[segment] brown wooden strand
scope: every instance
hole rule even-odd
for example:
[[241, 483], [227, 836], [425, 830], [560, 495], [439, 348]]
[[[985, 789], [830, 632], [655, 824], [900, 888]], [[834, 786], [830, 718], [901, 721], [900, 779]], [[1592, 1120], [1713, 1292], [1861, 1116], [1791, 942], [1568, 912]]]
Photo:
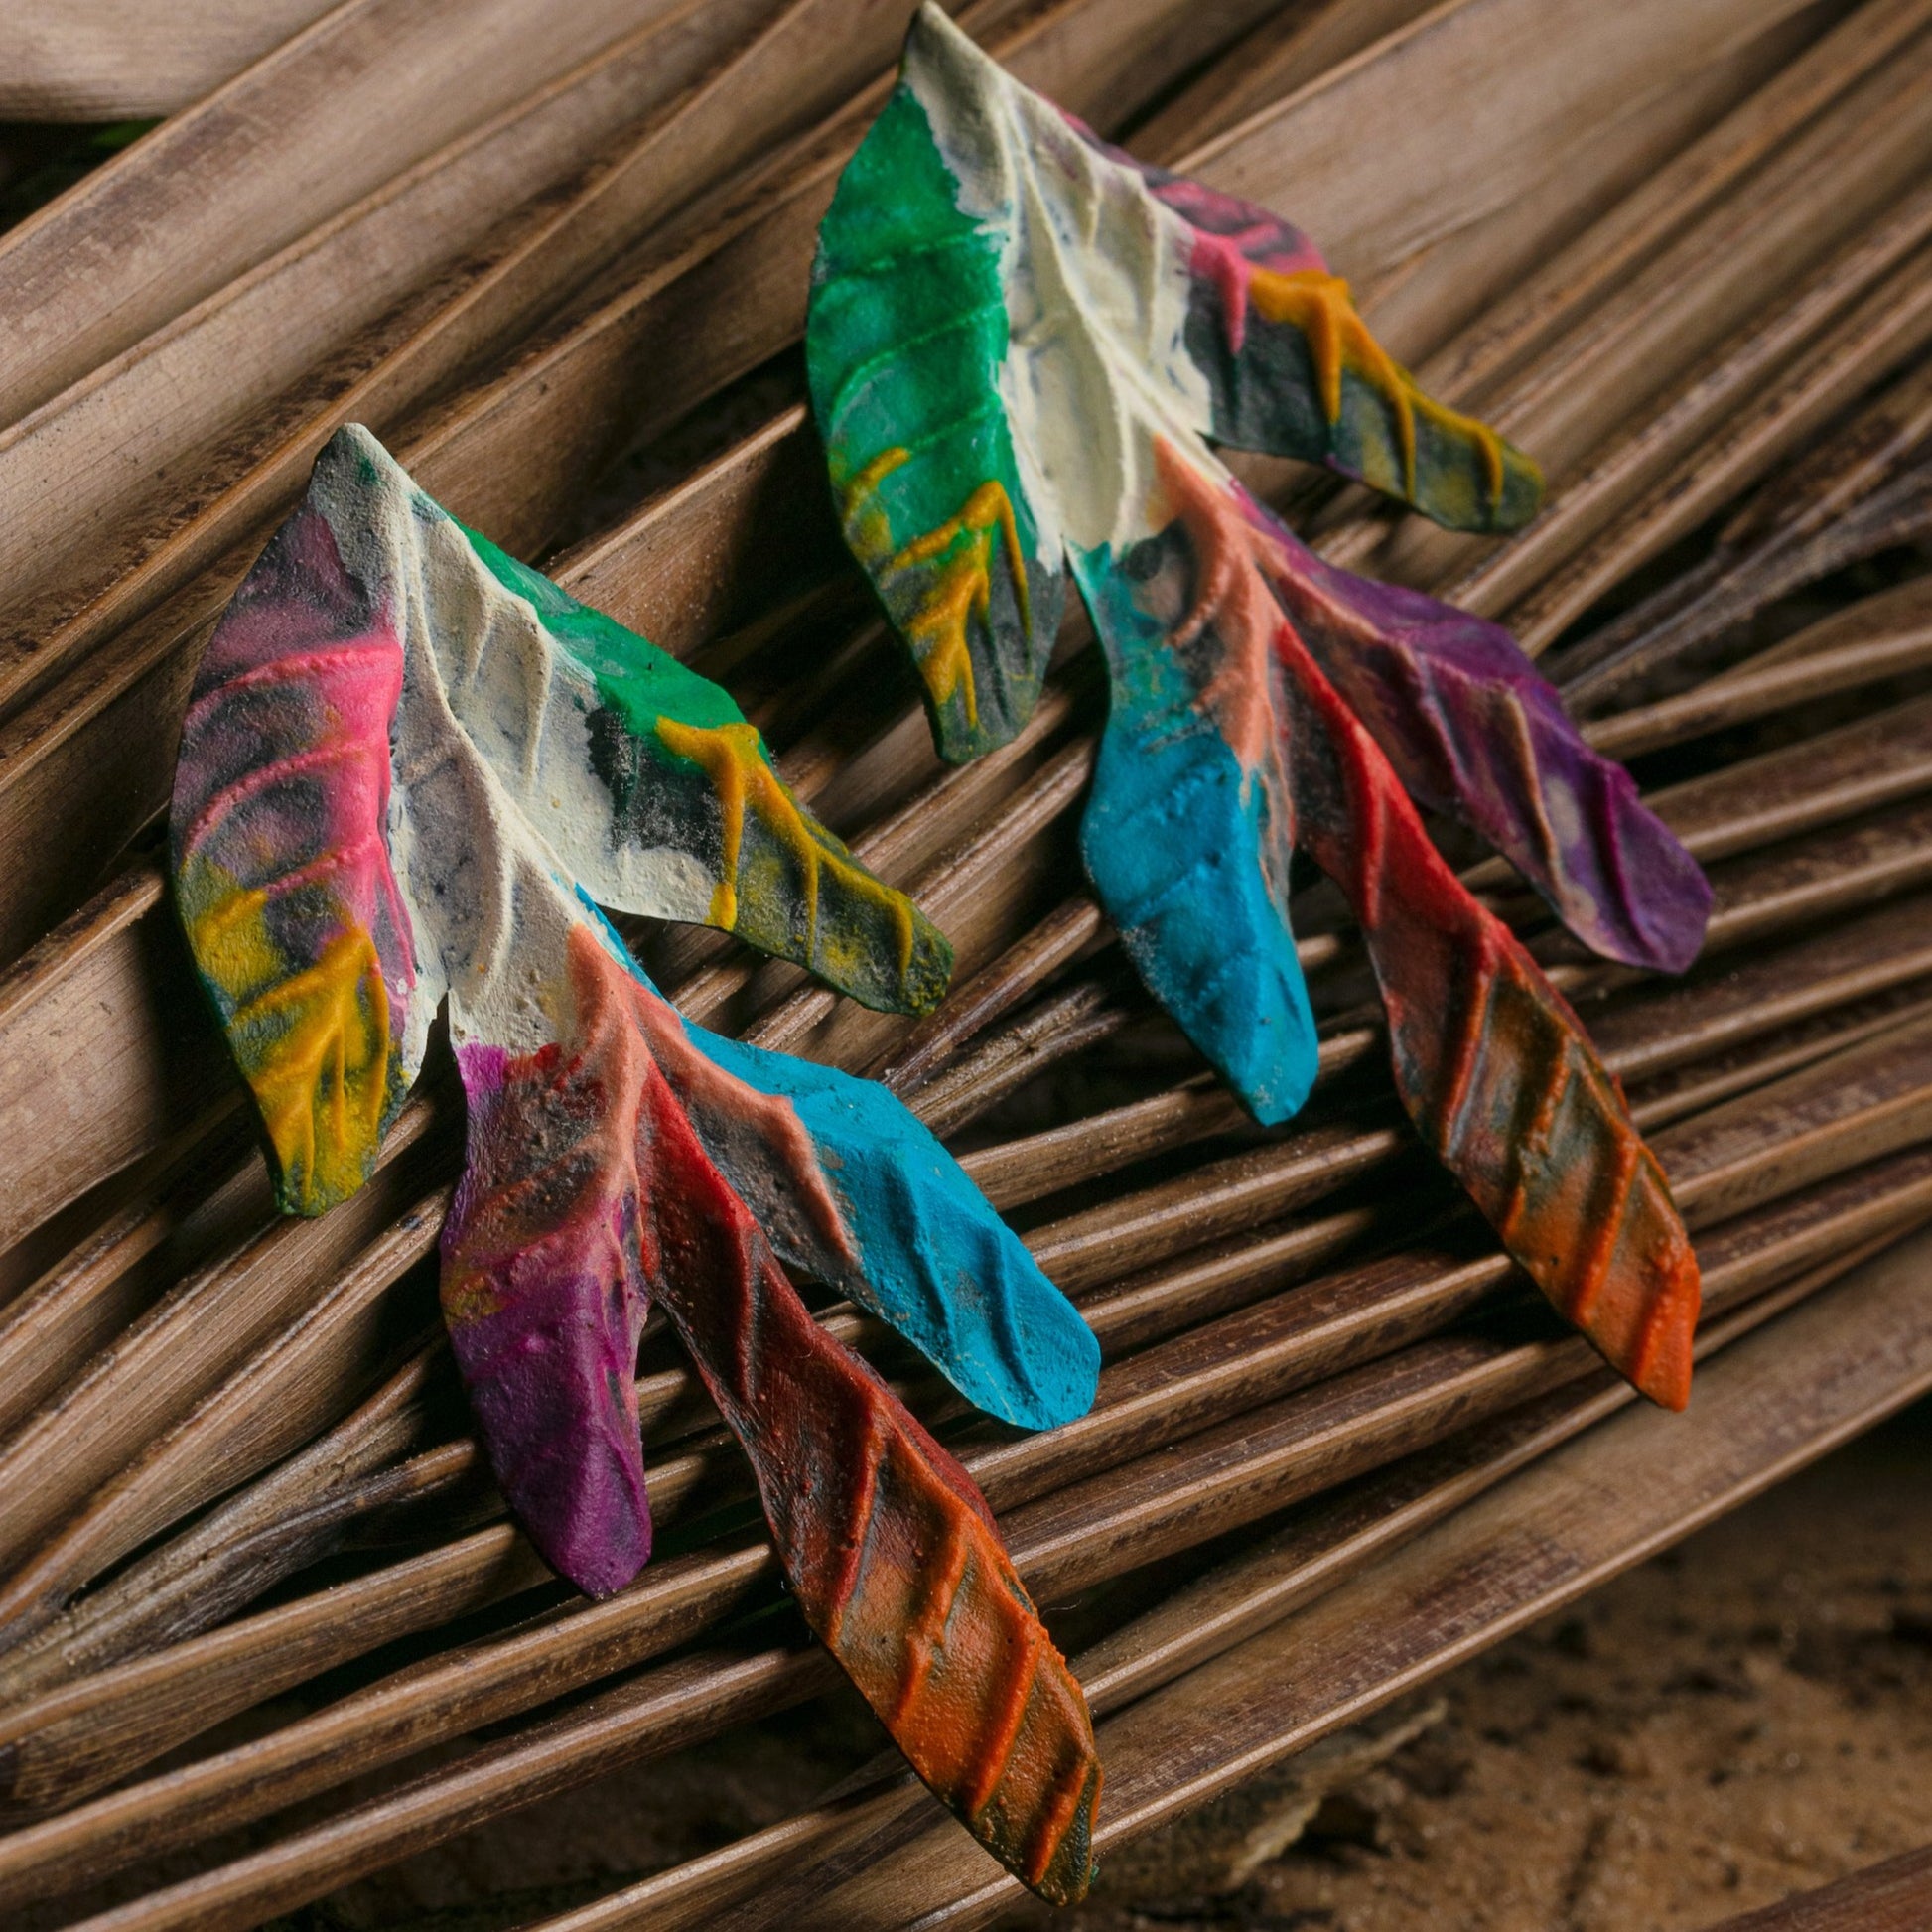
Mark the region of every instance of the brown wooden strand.
[[187, 0], [163, 22], [139, 4], [108, 5], [79, 16], [64, 5], [41, 6], [30, 1], [14, 10], [0, 31], [6, 38], [0, 49], [0, 114], [9, 120], [43, 124], [106, 123], [171, 114], [192, 106], [328, 10], [324, 0], [266, 0], [239, 18], [218, 0]]
[[1591, 1017], [1591, 1034], [1606, 1061], [1627, 1082], [1717, 1053], [1766, 1032], [1857, 1001], [1932, 971], [1932, 903], [1915, 899], [1825, 930], [1776, 952], [1620, 1002]]
[[[1916, 1083], [1932, 1060], [1932, 1023], [1918, 1016], [1829, 1059], [1784, 1077], [1765, 1089], [1672, 1127], [1654, 1137], [1653, 1146], [1693, 1226], [1738, 1213], [1823, 1175], [1908, 1146], [1932, 1132], [1932, 1112]], [[1761, 1104], [1772, 1095], [1784, 1130], [1773, 1153], [1765, 1140]]]
[[[103, 1657], [90, 1675], [62, 1690], [59, 1673], [37, 1685], [31, 1676], [8, 1692], [40, 1691], [1, 1721], [9, 1737], [31, 1740], [9, 1763], [3, 1808], [28, 1817], [71, 1803], [208, 1724], [386, 1641], [449, 1620], [548, 1581], [550, 1574], [512, 1525], [503, 1522], [325, 1593], [242, 1620], [207, 1637], [179, 1642], [146, 1657]], [[686, 1457], [653, 1470], [653, 1494], [660, 1507], [690, 1498], [708, 1474], [714, 1489], [719, 1471], [704, 1457]], [[388, 1483], [473, 1446], [466, 1441], [383, 1473]]]
[[[1683, 695], [1589, 723], [1585, 734], [1593, 749], [1607, 757], [1622, 759], [1736, 726], [1821, 698], [1932, 667], [1932, 616], [1876, 636], [1834, 649], [1795, 652], [1772, 664], [1754, 662]], [[1921, 603], [1927, 601], [1924, 585], [1907, 585]]]
[[1047, 1195], [1099, 1172], [1106, 1172], [1162, 1150], [1245, 1126], [1251, 1119], [1239, 1099], [1204, 1074], [1168, 1091], [1079, 1121], [963, 1155], [961, 1165], [996, 1206], [1011, 1207]]
[[[632, 23], [637, 9], [609, 1], [584, 8], [559, 32], [531, 45], [542, 11], [525, 0], [492, 0], [489, 16], [450, 4], [414, 8], [365, 0], [284, 46], [195, 108], [166, 124], [0, 241], [0, 259], [15, 324], [0, 389], [0, 422], [14, 420], [419, 157], [566, 69]], [[345, 70], [359, 75], [352, 92], [335, 79]]]
[[1264, 112], [1374, 43], [1403, 28], [1427, 9], [1426, 0], [1295, 0], [1262, 22], [1132, 134], [1134, 151], [1159, 163], [1234, 127], [1254, 112]]
[[908, 1098], [910, 1109], [938, 1136], [949, 1137], [1051, 1066], [1120, 1032], [1147, 1009], [1114, 975], [1063, 984], [1029, 1008]]
[[1723, 1921], [1711, 1932], [1912, 1932], [1932, 1915], [1932, 1849], [1920, 1849], [1870, 1865], [1819, 1888], [1802, 1891], [1772, 1905]]
[[1521, 363], [1664, 249], [1708, 208], [1727, 196], [1827, 105], [1891, 57], [1932, 21], [1932, 10], [1918, 0], [1884, 0], [1860, 6], [1689, 146], [1653, 172], [1579, 238], [1466, 328], [1453, 345], [1431, 358], [1419, 372], [1425, 387], [1466, 409], [1480, 408]]
[[19, 1427], [86, 1359], [137, 1318], [157, 1291], [153, 1278], [172, 1238], [254, 1153], [253, 1137], [241, 1117], [238, 1095], [229, 1094], [130, 1173], [120, 1198], [80, 1241], [9, 1302], [0, 1315], [0, 1435]]
[[355, 1524], [370, 1483], [404, 1495], [422, 1493], [421, 1457], [404, 1460], [426, 1434], [427, 1420], [420, 1398], [442, 1350], [440, 1343], [417, 1352], [348, 1415], [289, 1459], [242, 1488], [177, 1536], [145, 1555], [0, 1660], [0, 1704], [13, 1704], [62, 1681], [106, 1669], [132, 1656], [187, 1640], [245, 1606], [276, 1581], [339, 1546], [338, 1523]]
[[1708, 557], [1610, 622], [1565, 651], [1556, 674], [1563, 680], [1578, 679], [1631, 653], [1647, 668], [1653, 654], [1677, 648], [1670, 640], [1690, 624], [1703, 634], [1685, 636], [1691, 650], [1706, 636], [1720, 634], [1741, 608], [1725, 580], [1740, 563], [1748, 572], [1762, 554], [1809, 542], [1858, 507], [1917, 455], [1932, 427], [1932, 373], [1920, 366], [1857, 409], [1823, 444], [1779, 468], [1722, 528]]
[[[1573, 563], [1616, 516], [1707, 450], [1713, 434], [1782, 381], [1794, 358], [1803, 355], [1813, 394], [1820, 360], [1830, 360], [1832, 386], [1806, 404], [1810, 414], [1786, 411], [1778, 440], [1763, 437], [1750, 446], [1749, 465], [1724, 471], [1700, 492], [1700, 503], [1721, 502], [1764, 470], [1846, 397], [1889, 372], [1922, 345], [1924, 337], [1909, 328], [1872, 328], [1886, 307], [1909, 306], [1928, 269], [1915, 253], [1932, 233], [1932, 194], [1919, 193], [1852, 241], [1775, 305], [1768, 305], [1646, 407], [1623, 435], [1558, 484], [1535, 524], [1442, 585], [1449, 600], [1487, 616], [1516, 611], [1542, 584]], [[1514, 625], [1535, 650], [1543, 633], [1517, 616]], [[1602, 565], [1580, 574], [1579, 583], [1597, 581]]]
[[365, 1195], [319, 1222], [270, 1219], [239, 1246], [178, 1285], [104, 1355], [0, 1447], [0, 1547], [17, 1566], [43, 1537], [161, 1432], [185, 1416], [205, 1394], [311, 1301], [315, 1284], [337, 1272], [397, 1263], [390, 1278], [402, 1271], [404, 1250], [390, 1245], [379, 1258], [363, 1259], [405, 1205], [420, 1197], [419, 1162], [405, 1157], [432, 1120], [431, 1107], [419, 1100]]
[[[1738, 848], [1801, 832], [1831, 819], [1881, 804], [1918, 788], [1909, 711], [1905, 716], [1872, 721], [1764, 759], [1655, 796], [1651, 802], [1699, 857], [1709, 860]], [[1098, 993], [1076, 997], [1077, 1014], [1049, 1008], [987, 1041], [945, 1086], [922, 1097], [921, 1107], [945, 1132], [972, 1116], [974, 1083], [986, 1081], [985, 1105], [1028, 1078], [1061, 1048], [1069, 1051], [1121, 1024], [1126, 1016], [1110, 1014], [1089, 1024], [1089, 1034], [1068, 1037], [1060, 1023], [1077, 1017], [1085, 1024]], [[1491, 861], [1466, 876], [1476, 889], [1510, 876], [1501, 861]], [[1674, 716], [1648, 728], [1648, 713], [1638, 715], [1639, 727], [1674, 733], [1680, 726]], [[1790, 798], [1785, 816], [1765, 815], [1764, 798]], [[1875, 740], [1887, 742], [1882, 754], [1871, 749]], [[1756, 702], [1759, 694], [1752, 689], [1745, 702]]]
[[1527, 651], [1543, 650], [1611, 586], [1607, 558], [1624, 559], [1617, 576], [1664, 551], [1822, 425], [1830, 415], [1922, 348], [1932, 331], [1932, 276], [1924, 256], [1914, 258], [1792, 368], [1758, 404], [1733, 421], [1700, 453], [1694, 472], [1670, 475], [1608, 526], [1601, 544], [1555, 574], [1510, 614], [1511, 625]]
[[397, 1312], [389, 1293], [402, 1275], [432, 1252], [449, 1201], [447, 1189], [413, 1205], [301, 1311], [114, 1478], [100, 1485], [83, 1508], [11, 1570], [0, 1589], [0, 1628], [15, 1639], [50, 1620], [81, 1585], [188, 1512], [295, 1451], [345, 1410], [368, 1381], [367, 1365], [389, 1354]]
[[1104, 917], [1088, 894], [1081, 893], [1066, 900], [973, 979], [950, 993], [943, 1009], [918, 1026], [875, 1071], [874, 1077], [901, 1097], [918, 1089], [951, 1063], [971, 1036], [1006, 1014], [1038, 984], [1075, 958], [1103, 932]]
[[[1656, 661], [1683, 660], [1795, 591], [1884, 551], [1916, 545], [1932, 535], [1932, 460], [1922, 460], [1911, 469], [1881, 485], [1864, 501], [1808, 539], [1773, 540], [1743, 559], [1713, 586], [1714, 598], [1701, 600], [1685, 615], [1698, 621], [1670, 628], [1668, 640], [1660, 640]], [[1607, 663], [1602, 672], [1606, 684], [1618, 682]]]
[[[474, 1751], [450, 1772], [396, 1791], [381, 1821], [385, 1858], [400, 1857], [542, 1796], [569, 1790], [640, 1756], [638, 1731], [649, 1737], [645, 1752], [708, 1738], [724, 1725], [760, 1717], [833, 1689], [841, 1680], [829, 1654], [809, 1644], [785, 1648], [697, 1652], [598, 1695], [568, 1715], [522, 1731], [508, 1743]], [[301, 1861], [284, 1856], [272, 1870], [230, 1866], [207, 1874], [190, 1897], [154, 1893], [119, 1909], [107, 1923], [246, 1929], [284, 1902], [312, 1897], [369, 1868], [369, 1824], [350, 1815], [316, 1832], [300, 1847]]]
[[[0, 1086], [0, 1140], [8, 1149], [9, 1189], [0, 1206], [0, 1247], [12, 1243], [61, 1205], [191, 1125], [214, 1106], [234, 1103], [233, 1081], [212, 1053], [174, 1055], [156, 1049], [168, 1037], [160, 1010], [170, 995], [187, 993], [179, 965], [172, 976], [151, 971], [168, 954], [150, 942], [146, 919], [161, 907], [163, 891], [158, 869], [146, 864], [124, 871], [87, 906], [46, 936], [0, 980], [0, 1035], [23, 1043], [29, 1053], [84, 1036], [97, 1083], [92, 1093], [79, 1092], [74, 1083], [34, 1077], [28, 1065]], [[102, 1029], [91, 1022], [104, 1010], [119, 1023]]]
[[382, 1571], [225, 1626], [211, 1633], [123, 1661], [18, 1704], [5, 1719], [10, 1737], [35, 1737], [7, 1778], [7, 1806], [29, 1816], [87, 1794], [212, 1722], [399, 1637], [439, 1627], [548, 1581], [551, 1575], [513, 1525], [502, 1522], [451, 1541]]
[[1932, 1010], [1932, 981], [1918, 980], [1775, 1030], [1754, 1039], [1748, 1047], [1734, 1047], [1632, 1086], [1628, 1095], [1632, 1118], [1646, 1135], [1747, 1093], [1764, 1080], [1799, 1071]]
[[1026, 1238], [1036, 1261], [1061, 1288], [1071, 1293], [1118, 1275], [1124, 1260], [1135, 1266], [1151, 1264], [1280, 1214], [1329, 1191], [1414, 1146], [1406, 1127], [1392, 1125], [1366, 1128], [1340, 1126], [1303, 1130], [1276, 1144], [1204, 1165], [1183, 1177], [1061, 1219]]
[[1860, 601], [1755, 653], [1735, 666], [1716, 672], [1709, 682], [1713, 685], [1746, 682], [1761, 670], [1785, 666], [1807, 656], [1823, 655], [1863, 643], [1878, 646], [1888, 637], [1916, 629], [1932, 610], [1932, 577], [1920, 576]]
[[[1342, 273], [1364, 280], [1387, 273], [1432, 239], [1450, 210], [1464, 224], [1541, 187], [1553, 154], [1573, 152], [1577, 127], [1594, 124], [1641, 89], [1662, 85], [1796, 9], [1783, 5], [1736, 11], [1714, 7], [1696, 20], [1676, 11], [1668, 24], [1685, 37], [1667, 51], [1661, 17], [1640, 46], [1595, 8], [1568, 4], [1559, 11], [1525, 0], [1467, 0], [1430, 13], [1265, 113], [1252, 117], [1193, 151], [1182, 166], [1230, 193], [1293, 210]], [[1478, 67], [1485, 73], [1491, 133], [1480, 154], [1448, 141], [1444, 76]], [[1363, 125], [1383, 129], [1374, 166], [1347, 150]], [[1549, 48], [1560, 41], [1568, 60], [1548, 59]]]
[[[1567, 475], [1603, 432], [1664, 390], [1672, 374], [1697, 360], [1760, 308], [1767, 290], [1788, 288], [1808, 277], [1820, 254], [1861, 229], [1883, 225], [1890, 206], [1917, 186], [1925, 155], [1926, 128], [1911, 103], [1932, 69], [1932, 38], [1921, 31], [1827, 106], [1659, 254], [1627, 275], [1534, 362], [1517, 368], [1495, 412], [1499, 425], [1543, 451], [1553, 470]], [[1658, 348], [1666, 354], [1661, 365], [1647, 359]], [[1426, 539], [1418, 530], [1407, 537], [1418, 546]]]

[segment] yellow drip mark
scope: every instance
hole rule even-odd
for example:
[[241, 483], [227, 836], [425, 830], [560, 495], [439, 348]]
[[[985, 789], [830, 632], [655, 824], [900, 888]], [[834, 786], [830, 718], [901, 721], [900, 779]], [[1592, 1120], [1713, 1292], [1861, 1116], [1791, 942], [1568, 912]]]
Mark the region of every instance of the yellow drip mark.
[[656, 734], [667, 749], [699, 765], [711, 780], [723, 815], [721, 875], [713, 894], [709, 922], [729, 931], [736, 928], [739, 914], [738, 886], [746, 812], [749, 808], [796, 861], [803, 875], [806, 917], [805, 962], [816, 954], [820, 872], [826, 866], [852, 893], [889, 912], [897, 933], [901, 979], [910, 971], [915, 934], [910, 902], [858, 866], [821, 844], [763, 757], [755, 726], [745, 723], [705, 729], [660, 716]]
[[284, 1174], [307, 1212], [317, 1212], [358, 1188], [379, 1139], [387, 1088], [390, 1014], [388, 996], [374, 942], [368, 931], [356, 926], [338, 935], [310, 968], [281, 980], [235, 1010], [233, 1025], [244, 1036], [262, 1023], [287, 1018], [267, 1045], [250, 1053], [244, 1045], [244, 1067]]
[[934, 588], [907, 628], [923, 676], [937, 703], [944, 704], [964, 685], [964, 712], [970, 729], [978, 727], [977, 699], [966, 629], [969, 618], [976, 615], [985, 622], [990, 615], [992, 538], [996, 528], [1001, 534], [1023, 628], [1031, 629], [1029, 587], [1012, 504], [1002, 483], [991, 480], [975, 488], [960, 511], [934, 530], [908, 542], [893, 560], [893, 570], [910, 569], [931, 561], [965, 538], [947, 561]]
[[944, 705], [960, 694], [969, 728], [978, 728], [977, 693], [965, 628], [972, 616], [989, 619], [993, 531], [1000, 532], [1022, 624], [1031, 629], [1030, 590], [1012, 502], [997, 480], [978, 484], [958, 513], [887, 557], [891, 531], [875, 499], [881, 483], [910, 458], [907, 450], [897, 446], [881, 452], [855, 476], [843, 494], [842, 518], [847, 537], [862, 558], [888, 576], [917, 568], [953, 551], [905, 630], [916, 661], [936, 704]]
[[910, 459], [908, 450], [895, 445], [881, 452], [853, 478], [842, 493], [841, 520], [848, 540], [868, 563], [884, 557], [890, 549], [890, 524], [876, 498], [882, 481]]
[[1350, 369], [1384, 398], [1396, 418], [1405, 495], [1414, 497], [1416, 484], [1416, 415], [1418, 410], [1452, 435], [1466, 438], [1481, 455], [1490, 508], [1500, 503], [1506, 476], [1501, 437], [1485, 424], [1446, 407], [1424, 394], [1374, 339], [1354, 307], [1347, 282], [1322, 270], [1305, 270], [1287, 274], [1257, 268], [1250, 276], [1250, 298], [1256, 310], [1268, 321], [1289, 323], [1301, 331], [1309, 345], [1328, 422], [1337, 422], [1341, 412], [1343, 370]]
[[205, 975], [218, 986], [231, 1002], [242, 1003], [252, 990], [279, 978], [285, 967], [265, 924], [266, 894], [258, 889], [241, 889], [231, 884], [228, 890], [211, 898], [192, 919], [191, 947]]

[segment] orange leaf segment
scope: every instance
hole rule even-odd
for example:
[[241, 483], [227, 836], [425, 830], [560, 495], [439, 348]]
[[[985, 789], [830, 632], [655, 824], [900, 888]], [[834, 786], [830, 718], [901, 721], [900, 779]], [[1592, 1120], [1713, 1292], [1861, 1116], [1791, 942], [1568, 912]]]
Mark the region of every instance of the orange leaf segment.
[[1359, 920], [1389, 1017], [1396, 1081], [1414, 1123], [1554, 1305], [1641, 1391], [1672, 1409], [1687, 1403], [1699, 1293], [1698, 1265], [1660, 1168], [1629, 1118], [1618, 1085], [1594, 1053], [1577, 1017], [1511, 933], [1464, 890], [1435, 847], [1380, 749], [1324, 676], [1266, 586], [1276, 547], [1231, 492], [1165, 442], [1157, 447], [1163, 491], [1193, 556], [1201, 592], [1183, 622], [1219, 643], [1222, 675], [1252, 698], [1256, 686], [1270, 694], [1297, 843], [1341, 887]]
[[[780, 1560], [806, 1619], [847, 1671], [920, 1776], [994, 1854], [1043, 1895], [1067, 1903], [1085, 1891], [1100, 1769], [1084, 1697], [1036, 1615], [973, 1482], [871, 1371], [812, 1318], [743, 1198], [713, 1159], [685, 1107], [696, 1097], [690, 1045], [675, 1015], [583, 925], [568, 940], [574, 1020], [569, 1040], [518, 1057], [476, 1045], [459, 1052], [471, 1108], [470, 1170], [446, 1234], [445, 1311], [473, 1398], [485, 1422], [519, 1418], [517, 1462], [498, 1470], [525, 1521], [544, 1526], [546, 1554], [603, 1587], [621, 1587], [650, 1547], [631, 1364], [647, 1299], [662, 1307], [751, 1461]], [[728, 1102], [712, 1069], [711, 1115]]]

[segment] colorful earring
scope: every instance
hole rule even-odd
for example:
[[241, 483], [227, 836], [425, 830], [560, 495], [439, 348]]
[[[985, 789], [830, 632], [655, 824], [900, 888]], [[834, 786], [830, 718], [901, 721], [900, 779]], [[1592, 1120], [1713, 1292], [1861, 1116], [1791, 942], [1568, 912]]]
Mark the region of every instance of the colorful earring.
[[192, 950], [263, 1120], [284, 1209], [317, 1214], [359, 1187], [422, 1063], [429, 1024], [444, 1004], [468, 1102], [466, 1169], [443, 1236], [442, 1295], [451, 1340], [501, 1489], [547, 1562], [594, 1594], [624, 1587], [650, 1553], [634, 1363], [647, 1303], [661, 1306], [751, 1461], [779, 1558], [801, 1608], [926, 1781], [1030, 1885], [1062, 1900], [1085, 1889], [1099, 1769], [1083, 1696], [1035, 1613], [973, 1482], [867, 1366], [811, 1318], [781, 1260], [847, 1294], [911, 1339], [982, 1409], [1035, 1429], [1083, 1414], [1095, 1395], [1099, 1349], [1086, 1325], [932, 1137], [883, 1087], [710, 1035], [680, 1018], [639, 969], [597, 906], [723, 926], [875, 1006], [921, 1011], [943, 993], [950, 949], [905, 897], [875, 880], [785, 791], [756, 732], [722, 691], [462, 527], [415, 487], [366, 430], [347, 428], [323, 450], [306, 498], [263, 553], [211, 636], [187, 713], [170, 827], [177, 899]]
[[1617, 766], [1591, 753], [1506, 631], [1420, 595], [1370, 583], [1321, 562], [1248, 494], [1209, 450], [1210, 439], [1328, 465], [1462, 530], [1507, 530], [1533, 514], [1542, 485], [1532, 463], [1488, 429], [1430, 400], [1376, 344], [1308, 239], [1263, 209], [1134, 161], [1014, 80], [928, 3], [912, 24], [898, 85], [844, 174], [820, 232], [806, 336], [811, 390], [847, 538], [918, 666], [941, 753], [962, 760], [1009, 739], [1035, 704], [1072, 576], [1108, 658], [1112, 702], [1083, 830], [1084, 861], [1125, 948], [1153, 993], [1264, 1123], [1298, 1111], [1316, 1074], [1316, 1032], [1288, 920], [1290, 856], [1305, 850], [1348, 896], [1388, 1012], [1395, 1079], [1415, 1124], [1551, 1299], [1641, 1390], [1672, 1407], [1688, 1399], [1698, 1269], [1663, 1177], [1575, 1016], [1509, 931], [1461, 886], [1428, 837], [1408, 794], [1462, 817], [1512, 859], [1581, 937], [1619, 960], [1680, 971], [1696, 955], [1711, 900], [1708, 882]]

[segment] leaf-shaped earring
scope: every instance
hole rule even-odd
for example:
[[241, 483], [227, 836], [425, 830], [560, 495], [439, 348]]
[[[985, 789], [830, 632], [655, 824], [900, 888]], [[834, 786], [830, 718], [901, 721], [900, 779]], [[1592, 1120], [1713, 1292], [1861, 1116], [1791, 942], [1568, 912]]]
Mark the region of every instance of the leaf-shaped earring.
[[1687, 1400], [1699, 1276], [1662, 1175], [1573, 1014], [1512, 935], [1461, 887], [1428, 838], [1407, 793], [1462, 817], [1510, 858], [1582, 938], [1617, 959], [1679, 971], [1696, 955], [1711, 901], [1708, 882], [1617, 766], [1591, 753], [1506, 631], [1415, 593], [1375, 585], [1320, 562], [1242, 488], [1208, 447], [1211, 439], [1326, 464], [1462, 530], [1507, 530], [1533, 513], [1542, 485], [1532, 463], [1484, 426], [1432, 401], [1372, 339], [1311, 242], [1266, 210], [1134, 161], [1021, 86], [929, 3], [912, 23], [898, 85], [844, 174], [821, 229], [806, 336], [811, 390], [847, 538], [919, 666], [940, 751], [962, 760], [1009, 738], [1035, 704], [1072, 574], [1111, 670], [1111, 704], [1082, 835], [1086, 867], [1124, 945], [1151, 990], [1265, 1123], [1299, 1110], [1316, 1073], [1316, 1034], [1288, 921], [1289, 858], [1305, 849], [1349, 896], [1388, 1009], [1397, 1081], [1413, 1120], [1549, 1296], [1645, 1392], [1674, 1407]]
[[170, 822], [177, 900], [192, 951], [260, 1110], [284, 1210], [318, 1214], [359, 1186], [421, 1066], [430, 1022], [444, 1004], [468, 1102], [466, 1170], [443, 1236], [443, 1302], [452, 1342], [501, 1488], [548, 1562], [594, 1594], [623, 1587], [650, 1553], [634, 1363], [648, 1302], [662, 1307], [751, 1461], [778, 1552], [801, 1607], [926, 1780], [1029, 1884], [1059, 1900], [1083, 1891], [1099, 1770], [1083, 1697], [1034, 1612], [975, 1486], [869, 1368], [811, 1318], [780, 1260], [844, 1292], [909, 1337], [977, 1405], [1015, 1424], [1048, 1428], [1090, 1407], [1099, 1367], [1093, 1334], [936, 1142], [883, 1087], [707, 1035], [659, 997], [597, 906], [723, 926], [876, 1006], [922, 1011], [942, 993], [951, 958], [942, 936], [798, 807], [727, 694], [460, 526], [418, 489], [365, 430], [347, 427], [320, 455], [306, 498], [269, 545], [213, 632], [187, 711]]

